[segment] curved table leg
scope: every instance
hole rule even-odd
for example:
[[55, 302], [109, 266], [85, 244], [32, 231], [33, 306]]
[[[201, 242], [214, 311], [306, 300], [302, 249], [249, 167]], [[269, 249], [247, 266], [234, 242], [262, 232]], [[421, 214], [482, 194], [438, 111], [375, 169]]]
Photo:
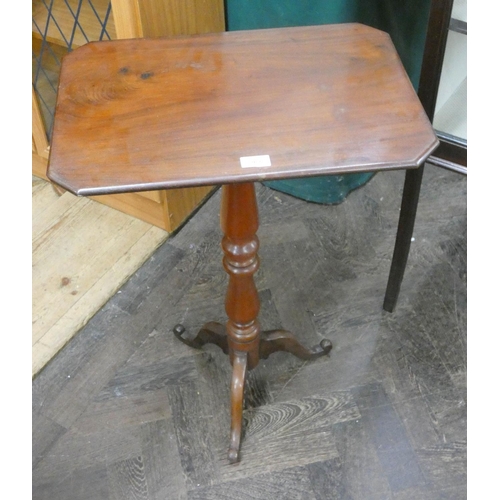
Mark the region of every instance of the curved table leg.
[[229, 354], [228, 344], [225, 326], [217, 322], [209, 322], [204, 325], [193, 339], [190, 339], [184, 336], [186, 331], [183, 325], [179, 324], [174, 327], [173, 332], [177, 339], [190, 347], [200, 349], [204, 345], [208, 343], [214, 344], [221, 348], [225, 354]]
[[233, 360], [233, 372], [231, 386], [231, 427], [230, 444], [228, 454], [229, 461], [232, 465], [240, 460], [240, 448], [242, 431], [243, 409], [244, 388], [247, 370], [247, 353], [243, 352], [235, 352]]
[[307, 348], [300, 343], [291, 332], [284, 330], [272, 330], [261, 334], [260, 343], [260, 358], [267, 359], [270, 354], [279, 351], [285, 351], [290, 353], [301, 359], [310, 360], [326, 355], [331, 351], [332, 347], [331, 341], [324, 339], [317, 345], [311, 348]]

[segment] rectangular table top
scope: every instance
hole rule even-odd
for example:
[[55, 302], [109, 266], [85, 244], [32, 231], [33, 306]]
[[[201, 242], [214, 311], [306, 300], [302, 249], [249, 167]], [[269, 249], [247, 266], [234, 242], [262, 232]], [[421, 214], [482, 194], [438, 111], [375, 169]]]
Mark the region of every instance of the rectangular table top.
[[340, 24], [316, 26], [228, 32], [187, 37], [121, 40], [89, 43], [64, 57], [60, 76], [48, 172], [48, 178], [77, 195], [94, 195], [215, 184], [418, 167], [438, 145], [438, 140], [387, 34], [359, 24]]

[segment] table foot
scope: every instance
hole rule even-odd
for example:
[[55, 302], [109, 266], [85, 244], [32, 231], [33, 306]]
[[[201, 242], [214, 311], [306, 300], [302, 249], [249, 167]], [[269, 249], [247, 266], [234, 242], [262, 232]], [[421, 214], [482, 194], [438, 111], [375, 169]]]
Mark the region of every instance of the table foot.
[[273, 330], [261, 333], [259, 354], [260, 358], [267, 359], [270, 354], [279, 351], [285, 351], [290, 353], [303, 360], [312, 360], [328, 354], [332, 350], [332, 345], [331, 341], [324, 339], [317, 345], [311, 348], [307, 348], [300, 343], [291, 332], [284, 330]]
[[173, 332], [177, 339], [190, 347], [201, 349], [206, 343], [214, 344], [221, 348], [225, 354], [229, 354], [228, 344], [225, 325], [215, 322], [208, 322], [202, 327], [194, 338], [190, 339], [185, 336], [186, 331], [183, 325], [178, 324], [174, 327]]
[[240, 450], [242, 430], [243, 410], [244, 389], [247, 370], [247, 353], [235, 351], [233, 361], [233, 372], [231, 386], [231, 427], [230, 444], [228, 454], [229, 463], [233, 464], [240, 461]]

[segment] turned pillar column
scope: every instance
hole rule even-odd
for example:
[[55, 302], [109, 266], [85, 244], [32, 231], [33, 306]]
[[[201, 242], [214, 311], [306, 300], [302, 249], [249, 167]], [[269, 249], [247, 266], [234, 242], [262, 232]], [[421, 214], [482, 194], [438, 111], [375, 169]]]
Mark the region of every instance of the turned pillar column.
[[224, 185], [222, 189], [221, 214], [221, 228], [223, 232], [222, 247], [224, 253], [223, 265], [229, 277], [225, 306], [228, 319], [226, 327], [230, 360], [233, 367], [233, 373], [231, 385], [231, 435], [229, 453], [229, 460], [233, 463], [239, 460], [239, 452], [241, 436], [244, 388], [247, 370], [254, 368], [259, 362], [259, 341], [260, 327], [257, 318], [260, 307], [258, 294], [253, 277], [259, 266], [259, 259], [257, 254], [259, 243], [256, 233], [258, 228], [258, 212], [254, 184], [250, 183]]

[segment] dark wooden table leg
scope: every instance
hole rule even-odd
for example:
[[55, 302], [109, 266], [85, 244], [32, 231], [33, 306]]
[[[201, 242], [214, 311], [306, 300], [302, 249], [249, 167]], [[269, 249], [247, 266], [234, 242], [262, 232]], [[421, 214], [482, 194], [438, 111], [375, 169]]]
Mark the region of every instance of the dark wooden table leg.
[[215, 322], [208, 322], [199, 331], [195, 337], [191, 339], [185, 335], [186, 331], [182, 324], [178, 324], [174, 327], [173, 332], [177, 339], [178, 339], [190, 347], [201, 349], [199, 348], [208, 343], [214, 344], [220, 347], [226, 355], [229, 352], [225, 325]]
[[259, 242], [256, 234], [258, 227], [258, 212], [254, 184], [250, 183], [224, 185], [222, 189], [221, 216], [221, 228], [224, 234], [222, 245], [224, 254], [223, 265], [229, 276], [229, 280], [226, 298], [227, 328], [230, 361], [233, 367], [233, 373], [231, 387], [231, 440], [228, 456], [231, 463], [239, 462], [241, 437], [244, 388], [246, 371], [255, 367], [259, 360], [259, 340], [260, 328], [257, 318], [260, 307], [258, 294], [253, 277], [259, 266], [258, 252]]
[[303, 360], [312, 360], [328, 354], [333, 347], [331, 341], [324, 339], [317, 345], [311, 348], [307, 348], [298, 341], [292, 333], [285, 330], [271, 330], [273, 331], [262, 332], [260, 343], [260, 358], [267, 359], [270, 354], [280, 351], [285, 351], [290, 353]]
[[243, 410], [244, 392], [247, 370], [247, 353], [235, 351], [233, 359], [233, 372], [231, 384], [231, 425], [230, 444], [228, 454], [229, 463], [237, 463], [240, 459], [240, 451], [242, 431], [242, 420]]
[[393, 312], [397, 302], [410, 250], [417, 210], [424, 168], [424, 164], [417, 169], [406, 170], [401, 209], [396, 238], [388, 281], [383, 304], [383, 309], [389, 312]]

